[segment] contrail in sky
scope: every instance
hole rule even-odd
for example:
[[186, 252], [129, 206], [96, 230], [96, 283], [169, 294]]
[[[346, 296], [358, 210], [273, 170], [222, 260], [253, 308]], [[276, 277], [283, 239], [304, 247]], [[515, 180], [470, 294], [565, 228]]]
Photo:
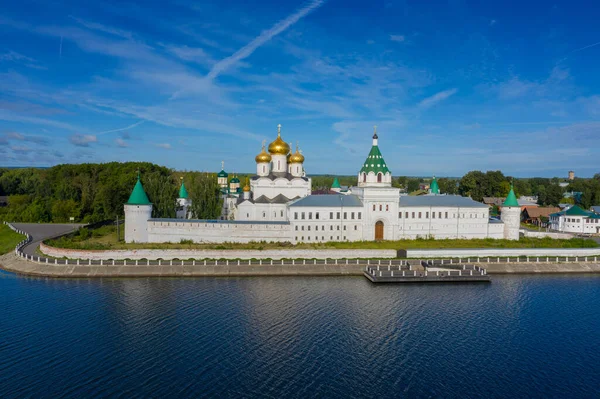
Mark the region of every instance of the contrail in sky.
[[278, 22], [269, 29], [264, 31], [249, 43], [230, 56], [216, 63], [207, 75], [207, 79], [211, 80], [218, 76], [221, 73], [239, 61], [244, 59], [251, 55], [255, 50], [271, 39], [295, 24], [296, 22], [324, 4], [326, 0], [312, 0], [293, 14]]
[[134, 128], [134, 127], [138, 126], [143, 123], [145, 122], [143, 120], [129, 126], [122, 128], [115, 129], [101, 132], [94, 134], [96, 135], [100, 135], [105, 134], [122, 131]]

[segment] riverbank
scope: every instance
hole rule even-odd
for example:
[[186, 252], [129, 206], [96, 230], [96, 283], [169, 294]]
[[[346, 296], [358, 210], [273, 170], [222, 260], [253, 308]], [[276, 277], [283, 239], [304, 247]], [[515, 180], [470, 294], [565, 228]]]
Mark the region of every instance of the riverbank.
[[[0, 256], [0, 268], [12, 272], [25, 275], [64, 278], [125, 277], [227, 277], [250, 276], [362, 276], [366, 265], [366, 260], [360, 260], [356, 263], [322, 264], [281, 264], [266, 262], [262, 264], [247, 264], [234, 262], [214, 264], [199, 262], [195, 264], [183, 262], [166, 262], [160, 265], [146, 265], [142, 264], [114, 265], [110, 264], [100, 265], [83, 265], [42, 263], [26, 260], [11, 253]], [[488, 274], [546, 274], [569, 273], [600, 273], [600, 262], [530, 262], [526, 263], [473, 263], [486, 269]]]

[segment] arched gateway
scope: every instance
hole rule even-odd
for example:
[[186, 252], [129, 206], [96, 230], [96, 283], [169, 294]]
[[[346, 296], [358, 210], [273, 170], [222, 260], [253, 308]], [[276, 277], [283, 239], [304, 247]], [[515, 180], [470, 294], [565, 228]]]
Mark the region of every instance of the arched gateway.
[[384, 225], [382, 221], [377, 221], [375, 225], [375, 240], [383, 240], [384, 236]]

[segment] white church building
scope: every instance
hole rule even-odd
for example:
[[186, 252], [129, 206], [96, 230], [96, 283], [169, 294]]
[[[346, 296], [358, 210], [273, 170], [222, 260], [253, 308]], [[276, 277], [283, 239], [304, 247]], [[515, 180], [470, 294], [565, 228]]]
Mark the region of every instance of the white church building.
[[223, 210], [220, 220], [190, 220], [188, 209], [191, 203], [182, 181], [176, 219], [151, 219], [152, 207], [139, 178], [129, 200], [125, 205], [125, 242], [179, 242], [183, 240], [198, 242], [314, 242], [392, 240], [422, 238], [455, 239], [494, 238], [519, 239], [520, 209], [512, 188], [502, 208], [502, 220], [490, 218], [488, 206], [465, 197], [440, 193], [437, 181], [434, 176], [428, 195], [415, 196], [401, 195], [399, 189], [392, 186], [392, 175], [380, 151], [377, 132], [373, 135], [371, 148], [357, 175], [357, 184], [344, 191], [326, 195], [311, 195], [311, 181], [304, 169], [305, 158], [297, 146], [295, 153], [281, 137], [281, 126], [278, 126], [277, 138], [256, 156], [256, 175], [240, 190], [240, 180], [233, 176], [227, 188], [228, 174], [223, 170], [216, 175], [222, 188]]

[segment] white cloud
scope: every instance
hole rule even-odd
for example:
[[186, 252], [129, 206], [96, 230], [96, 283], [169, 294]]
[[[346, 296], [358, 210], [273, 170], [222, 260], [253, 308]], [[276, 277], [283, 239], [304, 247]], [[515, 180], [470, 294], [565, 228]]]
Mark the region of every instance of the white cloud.
[[406, 39], [404, 35], [390, 35], [390, 40], [396, 42], [404, 42]]
[[422, 100], [418, 105], [422, 108], [429, 108], [433, 106], [455, 94], [458, 90], [455, 88], [451, 89], [439, 92], [433, 95]]
[[72, 144], [76, 146], [83, 147], [88, 147], [92, 143], [96, 143], [98, 138], [94, 135], [84, 135], [77, 133], [72, 135], [71, 135], [69, 139]]
[[324, 4], [326, 0], [312, 0], [310, 3], [303, 7], [293, 14], [275, 24], [274, 26], [269, 29], [264, 31], [249, 43], [230, 56], [216, 63], [206, 77], [211, 80], [215, 78], [221, 73], [235, 64], [251, 55], [255, 50], [270, 40], [296, 23], [296, 22]]
[[118, 147], [124, 148], [128, 147], [128, 146], [127, 142], [123, 139], [121, 138], [117, 138], [115, 141]]
[[171, 144], [167, 143], [157, 143], [156, 146], [157, 147], [165, 149], [172, 149]]

